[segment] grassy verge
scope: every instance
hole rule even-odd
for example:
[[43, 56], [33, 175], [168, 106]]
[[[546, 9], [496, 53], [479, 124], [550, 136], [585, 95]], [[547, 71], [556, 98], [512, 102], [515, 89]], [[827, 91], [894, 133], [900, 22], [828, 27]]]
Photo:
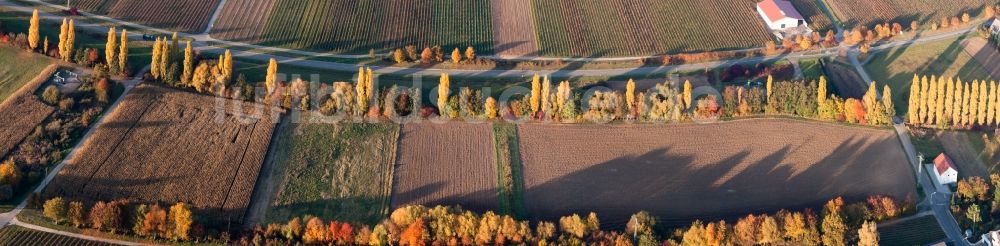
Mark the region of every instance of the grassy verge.
[[11, 94], [20, 89], [23, 85], [37, 76], [48, 66], [53, 63], [53, 60], [44, 58], [37, 54], [31, 53], [9, 46], [0, 46], [0, 75], [0, 102], [5, 101]]
[[880, 239], [879, 244], [885, 246], [893, 246], [928, 245], [943, 240], [946, 236], [933, 216], [929, 215], [922, 217], [878, 228]]
[[275, 167], [278, 176], [271, 180], [279, 182], [263, 222], [284, 222], [295, 216], [312, 215], [328, 220], [335, 220], [356, 223], [374, 224], [384, 218], [388, 213], [392, 182], [392, 174], [399, 128], [396, 124], [341, 123], [333, 124], [311, 123], [290, 123], [279, 129], [279, 140], [286, 144], [277, 145], [274, 161], [281, 164]]
[[799, 61], [799, 65], [802, 71], [802, 74], [805, 80], [809, 81], [814, 80], [818, 80], [820, 76], [825, 76], [825, 75], [818, 59], [807, 59]]
[[965, 36], [914, 45], [900, 47], [875, 53], [871, 61], [864, 66], [872, 79], [882, 84], [888, 84], [893, 92], [893, 103], [897, 108], [897, 112], [907, 112], [908, 106], [909, 90], [914, 74], [925, 75], [929, 77], [932, 75], [959, 78], [965, 81], [971, 81], [975, 79], [989, 79], [990, 76], [986, 69], [964, 50], [961, 43]]
[[524, 190], [522, 176], [521, 161], [518, 142], [517, 127], [515, 124], [502, 123], [497, 123], [493, 125], [493, 137], [495, 145], [496, 155], [496, 162], [498, 170], [498, 195], [500, 203], [499, 205], [501, 213], [508, 214], [521, 219], [525, 213], [523, 201], [523, 192]]

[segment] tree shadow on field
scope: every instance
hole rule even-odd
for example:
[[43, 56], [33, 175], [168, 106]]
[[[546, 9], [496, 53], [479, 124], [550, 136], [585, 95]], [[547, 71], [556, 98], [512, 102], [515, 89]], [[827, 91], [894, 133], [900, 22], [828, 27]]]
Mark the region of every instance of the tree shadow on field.
[[358, 197], [322, 199], [284, 204], [271, 203], [266, 213], [266, 219], [260, 223], [283, 223], [288, 221], [297, 216], [305, 216], [307, 215], [320, 217], [325, 221], [335, 220], [340, 222], [361, 223], [368, 225], [372, 225], [377, 223], [386, 218], [390, 211], [387, 203], [388, 197], [383, 196], [381, 197]]
[[[896, 140], [892, 138], [882, 139], [870, 146], [884, 146], [880, 148], [870, 148], [863, 138], [853, 137], [837, 144], [835, 149], [814, 163], [800, 163], [801, 156], [817, 150], [806, 150], [790, 145], [768, 151], [761, 159], [757, 149], [748, 147], [715, 163], [699, 163], [698, 159], [703, 157], [673, 153], [670, 146], [648, 151], [641, 155], [622, 157], [587, 167], [537, 185], [525, 188], [525, 205], [530, 219], [555, 221], [561, 216], [597, 212], [604, 227], [622, 229], [630, 215], [641, 210], [649, 211], [660, 218], [662, 224], [668, 227], [684, 226], [695, 220], [716, 220], [725, 219], [731, 222], [750, 213], [774, 212], [781, 209], [798, 209], [821, 206], [825, 201], [840, 196], [850, 201], [858, 201], [875, 194], [886, 194], [902, 197], [915, 189], [915, 183]], [[534, 163], [524, 163], [526, 176], [533, 172], [543, 173], [555, 167], [527, 168]], [[896, 151], [899, 155], [888, 155], [885, 148]], [[883, 156], [898, 156], [899, 160]]]
[[[498, 55], [507, 51], [513, 50], [518, 47], [522, 45], [528, 44], [530, 42], [522, 41], [516, 41], [514, 42], [508, 42], [495, 46], [494, 51], [494, 53]], [[531, 51], [527, 53], [523, 54], [518, 55], [522, 57], [527, 56], [536, 56], [539, 54], [538, 49], [535, 49], [535, 51]]]

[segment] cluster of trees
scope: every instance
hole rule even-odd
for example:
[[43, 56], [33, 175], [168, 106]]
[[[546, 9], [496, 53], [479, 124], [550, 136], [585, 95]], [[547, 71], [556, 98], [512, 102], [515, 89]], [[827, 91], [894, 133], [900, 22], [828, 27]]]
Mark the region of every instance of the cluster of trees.
[[939, 128], [969, 128], [975, 126], [996, 126], [1000, 121], [1000, 96], [997, 89], [997, 84], [994, 80], [989, 82], [976, 80], [970, 83], [966, 83], [959, 79], [930, 76], [929, 80], [927, 76], [920, 77], [915, 75], [912, 82], [909, 95], [907, 119], [911, 124], [921, 126], [935, 126]]
[[446, 59], [444, 52], [441, 46], [426, 47], [418, 53], [416, 45], [408, 45], [404, 47], [395, 49], [391, 54], [389, 58], [393, 62], [400, 64], [410, 62], [418, 62], [424, 64], [450, 62], [454, 64], [471, 63], [478, 61], [474, 48], [469, 45], [462, 54], [459, 48], [455, 48]]
[[158, 204], [133, 204], [126, 200], [119, 200], [107, 202], [99, 201], [88, 207], [83, 201], [69, 201], [61, 197], [56, 197], [45, 201], [42, 207], [42, 215], [57, 224], [68, 225], [79, 228], [89, 228], [116, 233], [133, 235], [155, 239], [168, 239], [178, 241], [186, 241], [200, 239], [205, 235], [204, 230], [199, 226], [195, 224], [195, 217], [189, 205], [182, 202], [177, 203], [167, 208], [162, 207]]
[[906, 207], [887, 196], [872, 196], [865, 202], [847, 204], [840, 198], [833, 199], [825, 205], [820, 216], [808, 209], [802, 212], [782, 210], [774, 214], [752, 214], [740, 219], [733, 225], [725, 221], [709, 222], [694, 221], [690, 227], [677, 229], [671, 232], [658, 224], [658, 218], [644, 211], [632, 215], [621, 232], [602, 230], [600, 220], [595, 212], [583, 216], [576, 214], [565, 216], [554, 222], [544, 221], [529, 222], [489, 211], [479, 214], [457, 207], [437, 206], [432, 208], [416, 205], [401, 207], [392, 212], [388, 218], [373, 226], [336, 221], [325, 222], [322, 218], [310, 216], [292, 218], [288, 223], [258, 226], [236, 243], [243, 245], [276, 245], [301, 243], [308, 245], [557, 245], [847, 245], [878, 245], [878, 234], [875, 223], [895, 218], [912, 210], [911, 204]]
[[107, 36], [107, 41], [105, 47], [105, 61], [110, 71], [120, 74], [127, 77], [130, 70], [128, 66], [128, 42], [127, 31], [123, 28], [119, 40], [115, 27], [110, 27]]
[[975, 235], [982, 233], [987, 232], [993, 228], [1000, 217], [1000, 174], [994, 173], [990, 175], [988, 181], [981, 177], [976, 176], [963, 179], [958, 182], [956, 191], [953, 195], [951, 201], [951, 211], [962, 227], [971, 229]]
[[[152, 49], [149, 79], [156, 80], [172, 86], [184, 88], [191, 88], [200, 93], [206, 93], [218, 96], [246, 100], [252, 100], [254, 90], [252, 85], [247, 82], [245, 76], [241, 74], [234, 79], [232, 54], [228, 49], [216, 59], [204, 59], [193, 50], [192, 42], [189, 40], [185, 42], [185, 48], [181, 50], [179, 37], [175, 32], [171, 38], [158, 37], [154, 43]], [[276, 77], [277, 63], [272, 59], [268, 72], [268, 78]], [[268, 91], [274, 91], [272, 80], [267, 80]]]

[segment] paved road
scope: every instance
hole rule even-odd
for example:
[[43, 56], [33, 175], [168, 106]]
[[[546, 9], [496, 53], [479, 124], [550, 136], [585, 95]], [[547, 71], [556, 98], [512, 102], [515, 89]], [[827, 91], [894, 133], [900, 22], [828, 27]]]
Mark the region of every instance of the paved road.
[[[526, 77], [538, 74], [544, 74], [561, 77], [620, 76], [633, 76], [695, 70], [730, 66], [734, 64], [755, 63], [780, 60], [790, 57], [802, 59], [833, 56], [840, 47], [822, 49], [769, 56], [731, 59], [729, 60], [667, 66], [631, 68], [605, 69], [519, 70], [481, 70], [459, 69], [431, 69], [377, 66], [370, 67], [376, 72], [382, 74], [434, 76], [446, 73], [456, 76], [495, 77]], [[307, 57], [364, 58], [368, 55], [344, 55], [296, 50], [220, 40], [215, 39], [206, 34], [191, 34], [179, 33], [179, 36], [195, 39], [193, 43], [196, 49], [211, 53], [221, 53], [229, 46], [242, 47], [239, 51], [232, 51], [234, 56], [257, 61], [266, 61], [273, 58], [284, 64], [313, 69], [352, 72], [357, 71], [359, 65], [325, 61], [307, 60], [300, 57], [292, 57], [258, 53], [258, 51], [279, 52]], [[949, 38], [964, 34], [974, 29], [974, 27], [909, 40], [890, 42], [871, 49], [873, 51]], [[171, 33], [172, 31], [87, 13], [81, 13], [87, 17], [109, 22], [122, 24], [148, 32], [161, 33]], [[93, 24], [81, 20], [76, 23], [78, 29], [85, 29], [100, 33], [107, 33], [107, 27]], [[19, 5], [6, 0], [0, 0], [0, 5], [21, 12], [31, 12], [33, 8]], [[41, 12], [41, 18], [59, 20], [65, 17]], [[40, 4], [64, 10], [65, 6], [51, 4], [35, 0], [30, 0]], [[129, 38], [138, 39], [142, 38], [137, 31]], [[609, 58], [610, 59], [638, 59], [637, 58], [626, 58]], [[567, 60], [573, 58], [557, 58]]]

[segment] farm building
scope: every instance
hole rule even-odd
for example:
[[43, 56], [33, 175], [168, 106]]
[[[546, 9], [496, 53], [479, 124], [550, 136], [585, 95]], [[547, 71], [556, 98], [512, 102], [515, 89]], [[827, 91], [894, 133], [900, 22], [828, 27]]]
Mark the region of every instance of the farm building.
[[937, 182], [942, 185], [952, 184], [957, 182], [957, 178], [958, 172], [955, 168], [954, 162], [946, 154], [942, 153], [937, 157], [933, 160], [934, 168], [934, 176]]
[[792, 3], [786, 0], [763, 0], [757, 4], [756, 10], [769, 28], [773, 31], [775, 35], [781, 38], [788, 36], [808, 34], [813, 31], [807, 25], [805, 18], [796, 10]]
[[1000, 33], [1000, 19], [998, 19], [994, 18], [994, 19], [986, 24], [989, 29], [991, 34], [994, 35], [998, 35], [996, 34]]

